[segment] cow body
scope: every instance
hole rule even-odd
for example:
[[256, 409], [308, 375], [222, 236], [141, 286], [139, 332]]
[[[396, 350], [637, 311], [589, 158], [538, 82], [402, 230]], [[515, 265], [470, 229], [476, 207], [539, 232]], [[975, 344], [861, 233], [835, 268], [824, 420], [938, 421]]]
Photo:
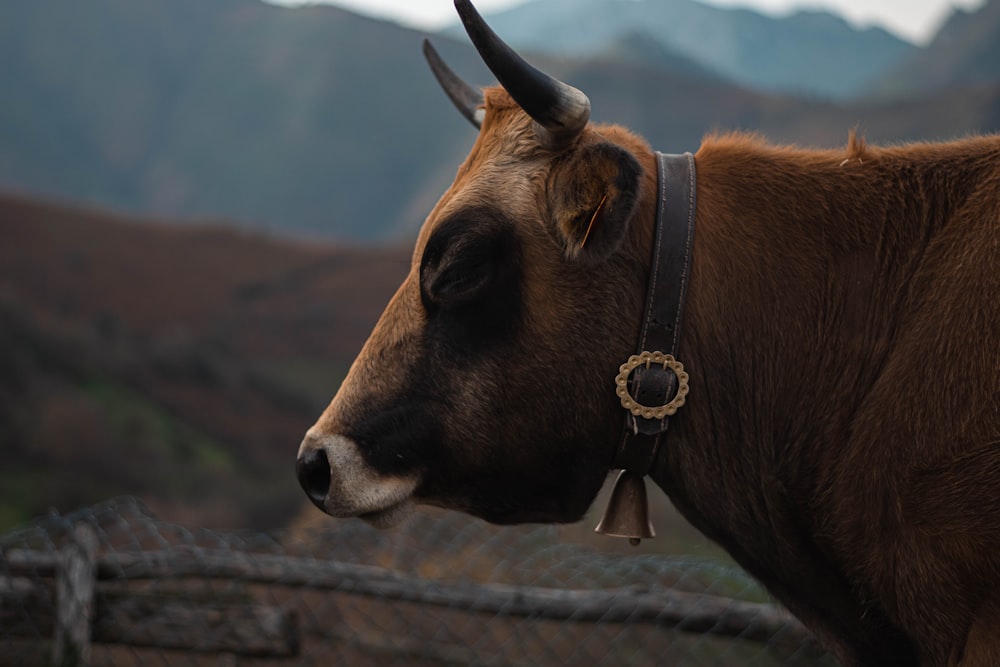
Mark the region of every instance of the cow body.
[[[708, 137], [696, 155], [698, 200], [692, 270], [678, 355], [690, 375], [691, 395], [675, 418], [650, 474], [692, 524], [716, 541], [808, 625], [846, 665], [1000, 665], [1000, 136], [875, 149], [852, 137], [847, 149], [819, 151], [774, 146], [749, 135]], [[471, 119], [483, 119], [477, 143], [420, 231], [409, 276], [394, 296], [330, 406], [305, 437], [299, 457], [299, 478], [313, 502], [333, 516], [362, 516], [377, 525], [391, 525], [417, 502], [457, 509], [500, 523], [577, 521], [593, 500], [614, 458], [625, 415], [613, 390], [619, 365], [634, 352], [649, 277], [657, 192], [654, 153], [642, 139], [619, 127], [592, 125], [560, 134], [545, 131], [543, 115], [494, 87]]]
[[721, 544], [823, 637], [848, 644], [844, 661], [889, 664], [920, 658], [924, 664], [940, 664], [962, 652], [965, 635], [978, 623], [1000, 641], [1000, 423], [1000, 138], [982, 138], [947, 144], [878, 149], [852, 144], [846, 152], [819, 152], [770, 147], [744, 136], [709, 140], [696, 155], [699, 172], [698, 237], [681, 355], [689, 368], [693, 393], [655, 477], [690, 521]]

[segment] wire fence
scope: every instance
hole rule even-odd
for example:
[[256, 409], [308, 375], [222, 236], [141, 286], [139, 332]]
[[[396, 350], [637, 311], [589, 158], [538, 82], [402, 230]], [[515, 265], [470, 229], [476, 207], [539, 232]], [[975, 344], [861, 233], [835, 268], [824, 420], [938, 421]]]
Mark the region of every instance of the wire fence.
[[66, 515], [53, 515], [0, 537], [0, 665], [92, 664], [97, 665], [366, 665], [798, 665], [835, 664], [795, 620], [774, 605], [754, 582], [738, 570], [691, 558], [608, 555], [561, 543], [554, 528], [497, 528], [457, 514], [414, 516], [399, 530], [381, 532], [356, 521], [329, 522], [327, 530], [281, 537], [193, 529], [159, 520], [137, 501], [126, 497]]

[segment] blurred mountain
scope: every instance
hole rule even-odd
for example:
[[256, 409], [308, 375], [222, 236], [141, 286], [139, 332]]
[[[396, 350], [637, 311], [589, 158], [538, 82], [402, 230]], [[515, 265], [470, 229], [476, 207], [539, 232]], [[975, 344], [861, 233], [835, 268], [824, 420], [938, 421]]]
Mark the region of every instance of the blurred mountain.
[[[761, 90], [838, 99], [848, 99], [918, 49], [912, 45], [880, 28], [855, 29], [841, 18], [822, 11], [799, 11], [777, 19], [748, 9], [727, 9], [710, 6], [694, 0], [535, 0], [507, 10], [485, 15], [492, 27], [514, 47], [531, 52], [574, 57], [589, 57], [607, 52], [609, 45], [619, 43], [624, 36], [638, 34], [659, 43], [665, 50], [682, 55], [741, 86]], [[444, 34], [457, 38], [463, 34], [460, 24], [449, 27]]]
[[678, 54], [666, 47], [663, 42], [641, 31], [623, 33], [617, 36], [600, 50], [588, 55], [582, 55], [580, 59], [614, 63], [619, 63], [642, 67], [651, 67], [663, 72], [670, 73], [679, 77], [699, 79], [721, 83], [725, 82], [725, 77], [691, 59]]
[[419, 56], [421, 34], [327, 6], [284, 8], [253, 0], [35, 0], [0, 4], [0, 186], [168, 216], [220, 216], [266, 227], [358, 238], [383, 236], [398, 224], [406, 203], [431, 181], [440, 189], [454, 171], [434, 171], [459, 153], [454, 115], [422, 101], [441, 94]]
[[1000, 0], [988, 0], [976, 11], [967, 11], [957, 8], [927, 48], [916, 51], [882, 77], [868, 91], [876, 95], [899, 97], [962, 85], [967, 86], [1000, 84]]
[[174, 226], [0, 194], [0, 438], [0, 531], [54, 507], [65, 511], [120, 494], [139, 495], [166, 517], [198, 519], [200, 525], [261, 528], [279, 527], [300, 510], [303, 498], [292, 471], [299, 441], [332, 396], [383, 308], [409, 267], [409, 248], [363, 249], [282, 241], [214, 225]]
[[[217, 217], [276, 232], [367, 241], [413, 236], [476, 138], [474, 129], [453, 110], [420, 57], [420, 33], [324, 5], [288, 8], [253, 0], [36, 0], [0, 3], [0, 188], [172, 219]], [[696, 57], [694, 47], [677, 50], [643, 28], [595, 43], [592, 55], [575, 59], [531, 55], [531, 61], [585, 90], [593, 101], [595, 120], [627, 124], [664, 151], [695, 150], [706, 131], [737, 129], [758, 131], [775, 140], [830, 146], [843, 144], [849, 129], [857, 126], [875, 143], [940, 138], [998, 129], [998, 86], [934, 89], [907, 101], [835, 103], [736, 86]], [[800, 14], [783, 21], [742, 13], [700, 7], [733, 34], [708, 38], [689, 23], [686, 31], [717, 50], [737, 49], [750, 64], [766, 57], [797, 65], [807, 62], [808, 46], [745, 27], [733, 17], [743, 17], [753, 25], [798, 25], [805, 42], [820, 41], [809, 25], [831, 26], [853, 51], [861, 38], [830, 16]], [[471, 83], [484, 86], [494, 81], [466, 42], [434, 38], [444, 57]], [[588, 13], [574, 10], [548, 26], [547, 38], [571, 38], [593, 23]], [[852, 71], [849, 55], [828, 44], [825, 67]], [[629, 17], [633, 7], [668, 8], [682, 0], [609, 3]], [[524, 9], [562, 6], [563, 0], [540, 0]], [[603, 8], [605, 0], [585, 0]], [[787, 51], [762, 48], [772, 43]]]

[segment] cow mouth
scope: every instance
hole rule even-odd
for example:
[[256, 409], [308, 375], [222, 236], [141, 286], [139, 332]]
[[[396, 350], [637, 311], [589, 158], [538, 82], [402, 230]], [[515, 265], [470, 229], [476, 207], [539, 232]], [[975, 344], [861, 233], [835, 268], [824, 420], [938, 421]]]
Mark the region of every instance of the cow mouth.
[[397, 503], [384, 508], [363, 513], [357, 517], [374, 527], [381, 529], [391, 528], [396, 526], [413, 513], [415, 506], [414, 500], [407, 498]]
[[349, 483], [331, 491], [318, 505], [325, 513], [338, 518], [357, 517], [378, 528], [387, 528], [396, 526], [413, 512], [416, 502], [412, 494], [415, 486], [415, 481], [399, 478], [373, 479], [366, 485], [353, 485]]

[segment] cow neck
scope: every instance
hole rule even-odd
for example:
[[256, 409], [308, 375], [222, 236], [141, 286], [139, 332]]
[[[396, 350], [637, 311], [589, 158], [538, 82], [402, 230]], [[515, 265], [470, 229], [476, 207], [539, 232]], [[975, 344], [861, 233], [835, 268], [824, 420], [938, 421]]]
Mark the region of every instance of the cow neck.
[[[695, 196], [696, 174], [693, 154], [671, 155], [657, 152], [658, 186], [656, 221], [645, 308], [636, 354], [620, 367], [615, 390], [627, 414], [622, 436], [611, 467], [622, 470], [616, 488], [630, 477], [641, 486], [659, 454], [672, 415], [683, 405], [688, 391], [688, 375], [676, 358], [687, 286], [690, 279], [696, 203]], [[622, 535], [633, 539], [653, 536], [649, 525], [648, 534]], [[632, 508], [646, 515], [644, 488], [640, 508]], [[603, 530], [599, 525], [598, 532], [621, 534]]]

